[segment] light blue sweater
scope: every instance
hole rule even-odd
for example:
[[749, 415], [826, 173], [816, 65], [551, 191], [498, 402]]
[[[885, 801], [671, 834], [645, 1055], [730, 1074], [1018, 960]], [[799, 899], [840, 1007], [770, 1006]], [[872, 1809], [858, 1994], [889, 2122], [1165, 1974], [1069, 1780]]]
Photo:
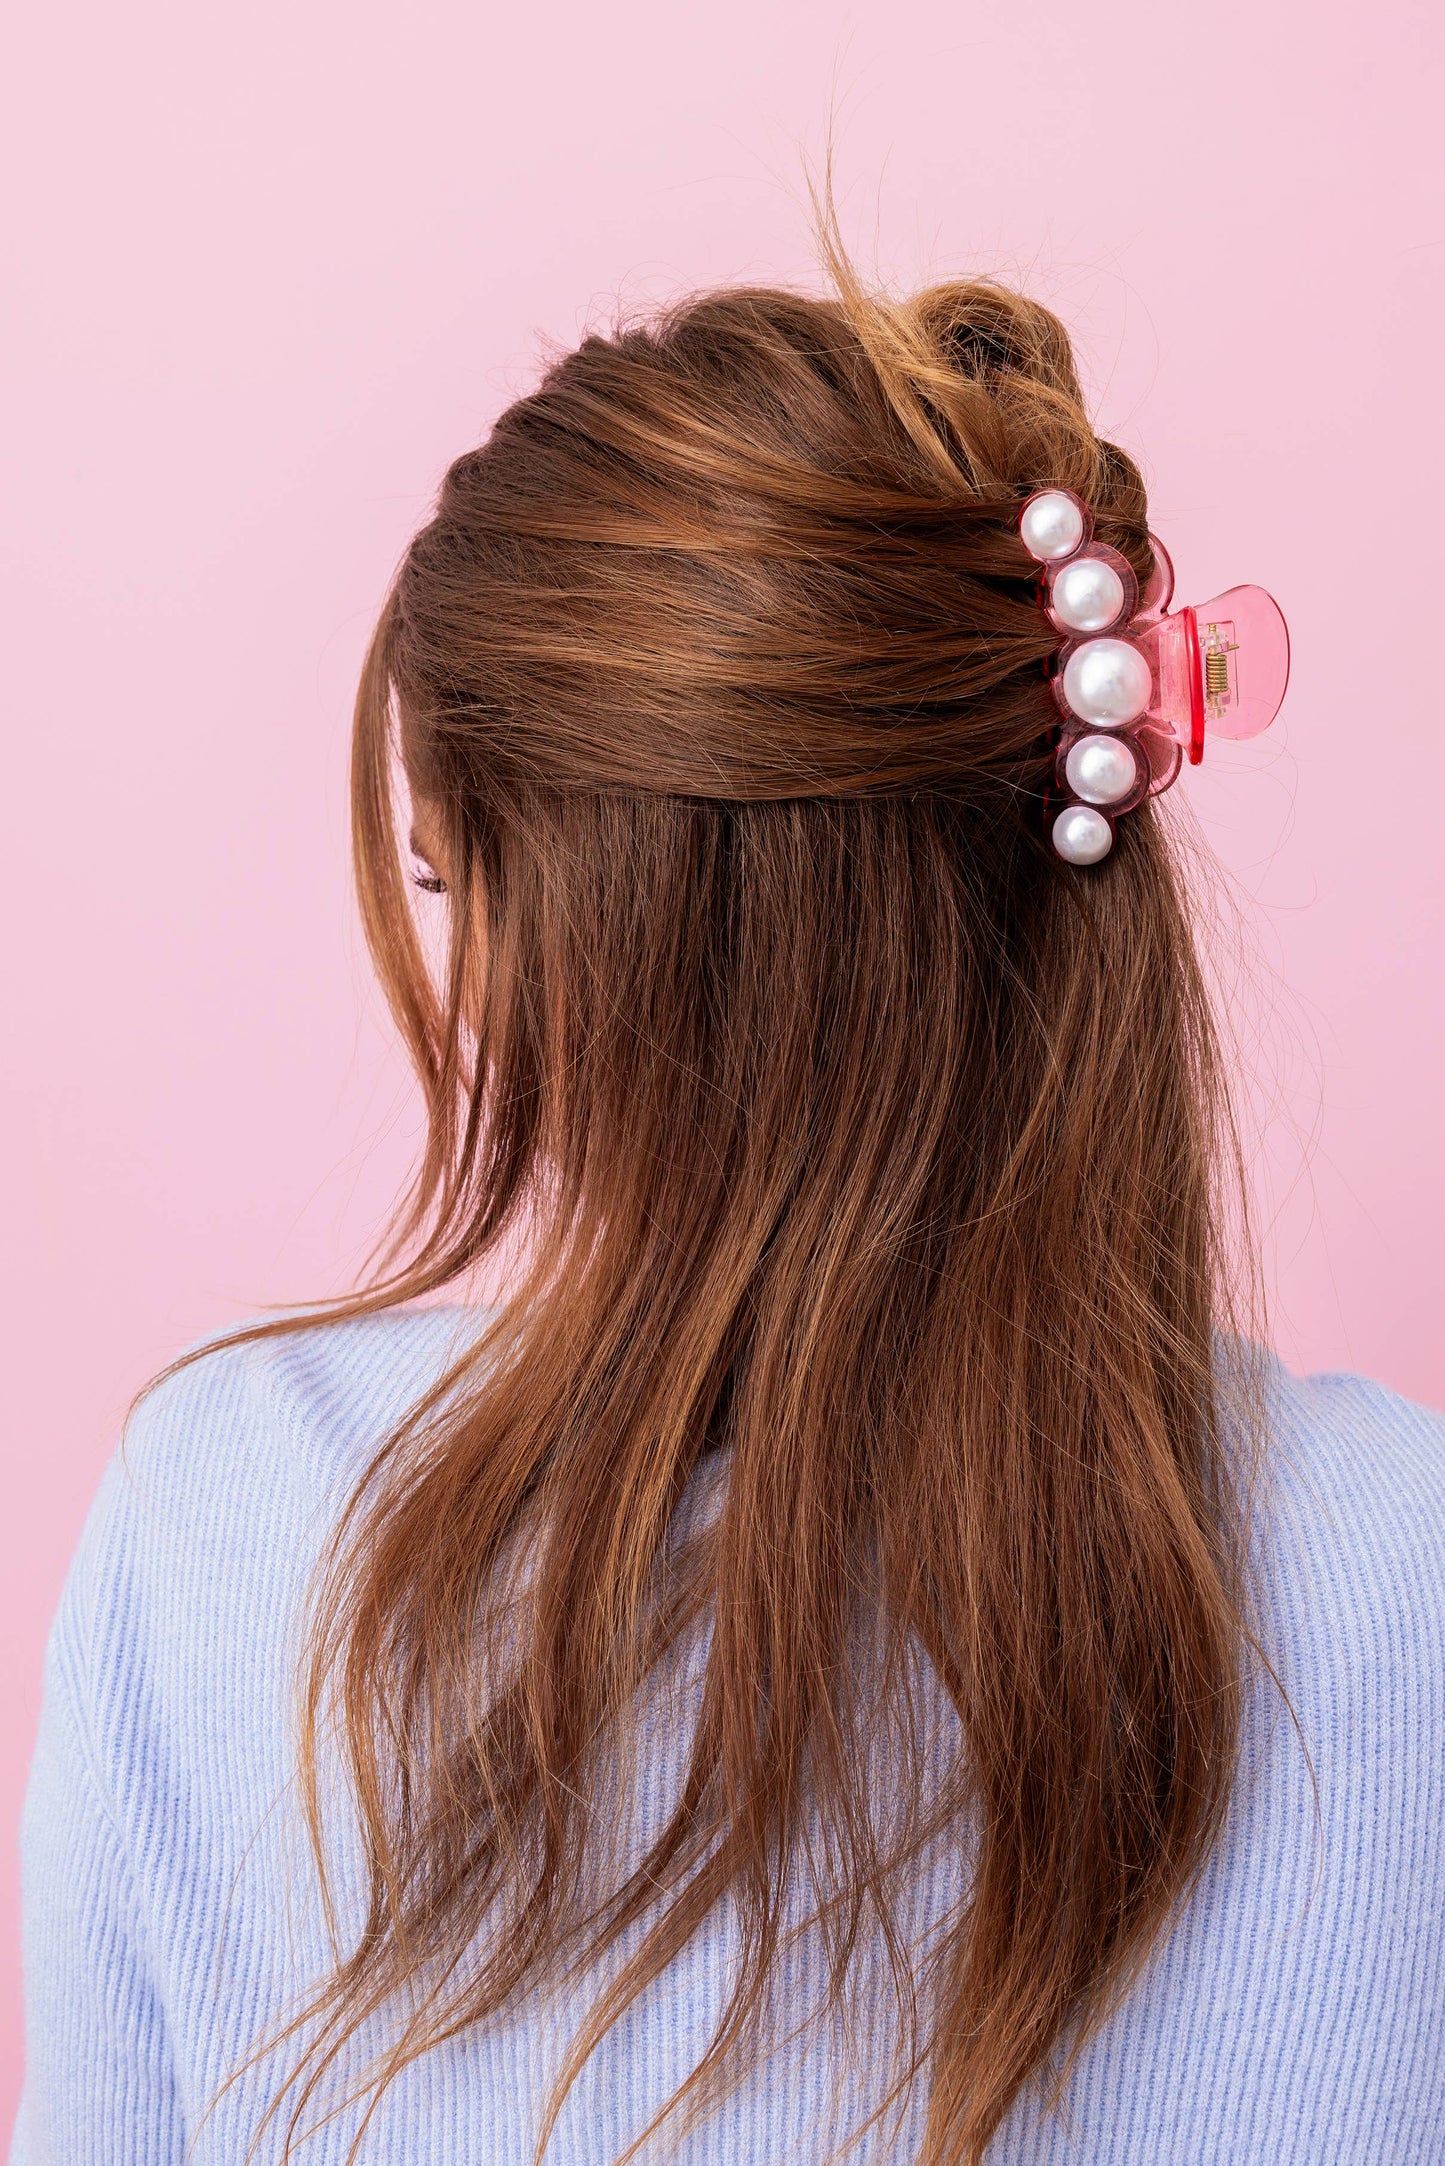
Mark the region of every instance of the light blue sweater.
[[[94, 1507], [51, 1641], [43, 1723], [23, 1831], [29, 2070], [11, 2166], [240, 2166], [277, 2066], [254, 2070], [204, 2119], [210, 2097], [324, 1959], [289, 1783], [289, 1708], [300, 1596], [321, 1537], [383, 1423], [433, 1374], [462, 1311], [317, 1330], [280, 1345], [214, 1354], [149, 1401]], [[1348, 1375], [1298, 1381], [1274, 1372], [1272, 1499], [1257, 1540], [1265, 1628], [1316, 1763], [1319, 1822], [1300, 1740], [1268, 1687], [1250, 1704], [1240, 1781], [1222, 1845], [1153, 1965], [1078, 2064], [1064, 2119], [1040, 2123], [1033, 2100], [1021, 2100], [989, 2151], [1000, 2166], [1359, 2166], [1445, 2162], [1445, 1422]], [[389, 2093], [359, 2155], [387, 2166], [525, 2166], [540, 2103], [582, 2003], [533, 1996], [511, 2017], [425, 2056]], [[572, 2092], [546, 2157], [560, 2166], [606, 2166], [688, 2073], [711, 2033], [727, 1971], [727, 1921], [716, 1917], [607, 2039]], [[875, 2070], [838, 2071], [820, 2043], [767, 2067], [682, 2146], [647, 2153], [697, 2166], [812, 2166], [869, 2111]], [[917, 1878], [911, 1929], [925, 1930], [958, 1895], [957, 1869], [943, 1854]], [[642, 1827], [666, 1805], [678, 1757], [662, 1725], [638, 1791]], [[924, 2099], [852, 2154], [870, 2162], [913, 2158]], [[301, 2161], [342, 2166], [358, 2124], [351, 2107], [302, 2147]], [[812, 1982], [805, 1943], [785, 1987], [801, 2009]]]

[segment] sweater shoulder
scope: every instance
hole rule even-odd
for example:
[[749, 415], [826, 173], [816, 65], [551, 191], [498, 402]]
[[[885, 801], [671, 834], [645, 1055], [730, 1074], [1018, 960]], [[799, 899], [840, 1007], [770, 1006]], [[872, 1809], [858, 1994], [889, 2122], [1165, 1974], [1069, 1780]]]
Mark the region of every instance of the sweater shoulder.
[[1379, 1660], [1403, 1681], [1413, 1674], [1422, 1681], [1445, 1662], [1445, 1417], [1359, 1375], [1339, 1371], [1297, 1377], [1278, 1368], [1268, 1398], [1269, 1461], [1263, 1523], [1268, 1529], [1273, 1590], [1287, 1635], [1322, 1650], [1321, 1659], [1371, 1667]]
[[1277, 1366], [1269, 1392], [1269, 1427], [1281, 1478], [1288, 1487], [1355, 1516], [1362, 1528], [1384, 1534], [1390, 1530], [1407, 1539], [1416, 1532], [1428, 1541], [1445, 1527], [1445, 1414], [1406, 1399], [1367, 1377], [1338, 1370], [1296, 1377]]
[[247, 1620], [289, 1608], [347, 1496], [392, 1426], [477, 1334], [484, 1314], [450, 1307], [319, 1325], [287, 1336], [238, 1344], [225, 1334], [192, 1350], [195, 1357], [140, 1398], [100, 1485], [70, 1570], [55, 1627], [52, 1654], [70, 1674], [71, 1689], [88, 1698], [88, 1677], [98, 1691], [149, 1644], [203, 1650], [205, 1634], [243, 1638]]

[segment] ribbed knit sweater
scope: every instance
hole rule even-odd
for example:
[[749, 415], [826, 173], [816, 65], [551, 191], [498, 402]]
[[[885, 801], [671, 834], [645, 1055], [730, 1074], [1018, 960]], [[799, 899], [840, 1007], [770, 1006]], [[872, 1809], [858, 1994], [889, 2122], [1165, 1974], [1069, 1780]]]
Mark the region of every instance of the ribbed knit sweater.
[[[210, 1354], [147, 1401], [96, 1500], [51, 1639], [42, 1725], [23, 1830], [28, 2071], [11, 2166], [240, 2166], [279, 2073], [272, 2060], [220, 2087], [324, 1965], [326, 1949], [295, 1814], [290, 1706], [304, 1594], [321, 1542], [384, 1426], [433, 1376], [466, 1312], [441, 1311], [311, 1331], [287, 1342]], [[1433, 2166], [1445, 2166], [1445, 1421], [1350, 1375], [1297, 1379], [1271, 1372], [1270, 1466], [1253, 1544], [1265, 1643], [1290, 1694], [1302, 1739], [1267, 1681], [1250, 1688], [1239, 1779], [1221, 1844], [1148, 1968], [1078, 2061], [1059, 2116], [1042, 2118], [1033, 2092], [1021, 2097], [988, 2152], [998, 2166]], [[387, 2093], [357, 2156], [389, 2166], [527, 2166], [542, 2100], [596, 1981], [569, 1993], [533, 1992], [499, 2019], [426, 2053]], [[726, 1989], [732, 1925], [720, 1909], [598, 2048], [569, 2097], [545, 2157], [556, 2166], [608, 2166], [690, 2071], [710, 2039]], [[643, 2155], [701, 2166], [815, 2166], [875, 2105], [882, 2059], [841, 2061], [808, 2034], [757, 2071], [684, 2142], [668, 2136]], [[675, 1711], [648, 1726], [635, 1803], [643, 1837], [674, 1797], [684, 1718]], [[921, 1863], [905, 1908], [920, 1944], [963, 1894], [957, 1850], [944, 1845]], [[926, 2105], [921, 2077], [898, 2115], [875, 2125], [851, 2154], [864, 2162], [913, 2158]], [[317, 2166], [347, 2162], [362, 2109], [344, 2104], [297, 2154]], [[788, 1959], [783, 2001], [801, 2014], [822, 1973], [805, 1936]], [[274, 2126], [254, 2156], [280, 2157]]]

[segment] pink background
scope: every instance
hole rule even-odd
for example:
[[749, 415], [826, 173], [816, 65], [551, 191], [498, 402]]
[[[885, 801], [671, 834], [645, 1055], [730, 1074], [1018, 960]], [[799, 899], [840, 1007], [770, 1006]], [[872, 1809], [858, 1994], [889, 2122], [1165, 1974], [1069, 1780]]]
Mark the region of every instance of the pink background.
[[1296, 681], [1272, 737], [1225, 753], [1184, 785], [1246, 913], [1224, 951], [1253, 1089], [1278, 1344], [1294, 1365], [1362, 1367], [1412, 1395], [1442, 1402], [1440, 1075], [1445, 1045], [1438, 712], [1445, 232], [1437, 167], [1445, 37], [1435, 8], [1390, 0], [1369, 7], [892, 0], [536, 7], [262, 0], [235, 7], [49, 0], [12, 29], [3, 181], [5, 750], [3, 1174], [7, 1422], [0, 1731], [0, 2122], [18, 2076], [11, 1835], [33, 1728], [42, 1638], [80, 1518], [131, 1389], [182, 1343], [260, 1303], [338, 1288], [383, 1214], [415, 1136], [412, 1104], [371, 988], [348, 898], [344, 797], [349, 695], [369, 619], [443, 466], [532, 375], [542, 339], [567, 342], [613, 307], [710, 281], [809, 274], [800, 162], [836, 111], [845, 226], [863, 258], [900, 282], [973, 266], [1020, 279], [1073, 322], [1104, 422], [1142, 456], [1186, 598], [1255, 578], [1278, 592], [1295, 633]]

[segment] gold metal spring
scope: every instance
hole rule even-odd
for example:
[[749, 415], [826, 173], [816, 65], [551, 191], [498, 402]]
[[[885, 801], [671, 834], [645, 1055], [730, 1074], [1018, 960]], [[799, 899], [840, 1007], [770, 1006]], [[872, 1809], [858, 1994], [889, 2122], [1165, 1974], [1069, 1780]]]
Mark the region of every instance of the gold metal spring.
[[1203, 655], [1206, 697], [1212, 701], [1227, 702], [1229, 694], [1227, 650], [1211, 648]]

